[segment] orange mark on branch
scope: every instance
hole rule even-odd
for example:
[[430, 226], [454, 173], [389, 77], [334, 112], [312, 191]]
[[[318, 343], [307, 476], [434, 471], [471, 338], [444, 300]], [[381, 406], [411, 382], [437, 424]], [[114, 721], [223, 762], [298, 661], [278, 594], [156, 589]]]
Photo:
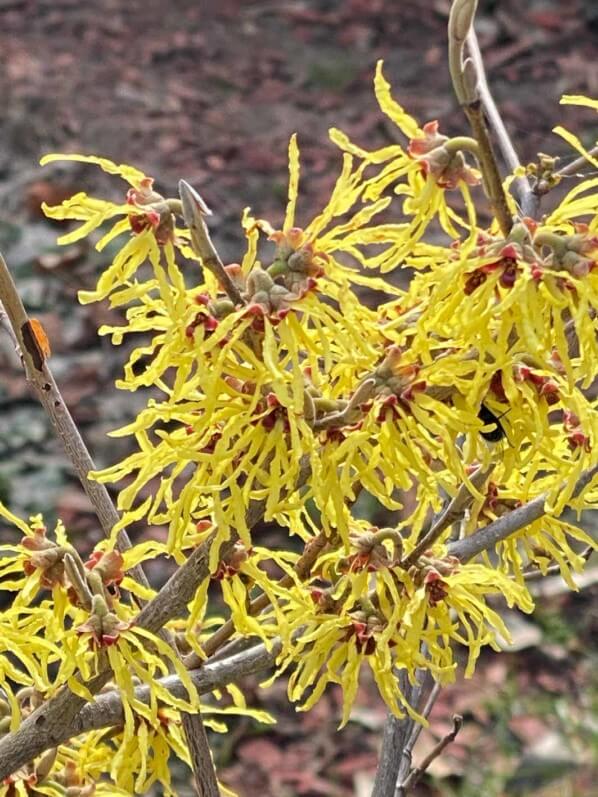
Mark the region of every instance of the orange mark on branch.
[[50, 356], [51, 352], [49, 341], [45, 331], [41, 323], [37, 319], [33, 318], [25, 322], [21, 328], [21, 332], [24, 346], [30, 355], [37, 370], [42, 370], [43, 362]]

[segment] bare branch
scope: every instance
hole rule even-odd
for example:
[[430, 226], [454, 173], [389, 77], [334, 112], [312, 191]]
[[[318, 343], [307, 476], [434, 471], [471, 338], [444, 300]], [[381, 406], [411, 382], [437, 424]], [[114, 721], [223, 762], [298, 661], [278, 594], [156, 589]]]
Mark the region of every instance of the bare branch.
[[451, 9], [448, 28], [449, 42], [449, 67], [456, 96], [463, 109], [479, 147], [478, 158], [484, 181], [484, 186], [502, 233], [506, 237], [511, 229], [513, 222], [508, 205], [496, 159], [484, 117], [477, 84], [479, 77], [476, 70], [476, 63], [470, 58], [464, 59], [464, 50], [473, 22], [478, 0], [454, 0]]
[[[477, 78], [477, 88], [482, 105], [492, 131], [496, 136], [499, 148], [509, 171], [513, 172], [522, 166], [503, 120], [489, 88], [477, 37], [473, 27], [471, 27], [466, 40], [468, 52], [474, 67]], [[513, 193], [521, 209], [522, 215], [534, 218], [538, 215], [540, 202], [537, 191], [533, 191], [526, 177], [516, 177], [512, 184]]]
[[444, 736], [427, 756], [425, 757], [420, 766], [412, 769], [404, 782], [400, 787], [398, 793], [401, 797], [416, 785], [432, 762], [440, 755], [449, 744], [453, 742], [461, 729], [463, 722], [463, 718], [459, 715], [453, 715], [453, 727], [451, 731]]
[[220, 797], [220, 790], [211, 751], [201, 713], [199, 707], [195, 713], [181, 713], [181, 719], [189, 752], [196, 791], [199, 797]]
[[[409, 717], [398, 718], [389, 712], [384, 728], [382, 744], [379, 758], [374, 785], [372, 792], [372, 797], [393, 797], [402, 759], [402, 752], [411, 728]], [[411, 689], [405, 671], [400, 671], [399, 676], [399, 688], [404, 695]]]
[[[534, 599], [540, 598], [543, 599], [556, 597], [570, 592], [571, 588], [564, 580], [560, 572], [557, 574], [549, 574], [540, 580], [532, 582], [528, 588], [530, 593]], [[576, 573], [571, 575], [571, 579], [575, 586], [575, 590], [580, 592], [598, 584], [598, 565], [594, 566], [586, 567], [582, 573]]]
[[[63, 714], [63, 721], [51, 725], [40, 721], [44, 715], [37, 711], [30, 717], [36, 719], [30, 726], [30, 732], [24, 737], [16, 733], [3, 738], [0, 743], [0, 781], [25, 763], [34, 759], [46, 750], [64, 743], [74, 736], [94, 730], [121, 725], [124, 721], [122, 701], [119, 691], [114, 689], [97, 696], [94, 702], [83, 705], [76, 713]], [[263, 644], [254, 645], [250, 650], [217, 662], [209, 662], [189, 674], [200, 695], [209, 693], [241, 678], [272, 666], [280, 650], [280, 643], [275, 642], [269, 652]], [[160, 679], [160, 683], [176, 697], [187, 698], [187, 691], [177, 676], [173, 675]], [[145, 685], [135, 689], [135, 696], [139, 700], [149, 704], [151, 687]], [[21, 744], [26, 744], [26, 755], [21, 750]], [[69, 698], [63, 699], [64, 705]]]
[[[27, 380], [32, 386], [40, 402], [48, 415], [81, 483], [93, 506], [105, 534], [109, 535], [119, 516], [104, 485], [88, 479], [88, 472], [94, 469], [94, 464], [74, 422], [64, 402], [46, 361], [32, 345], [29, 337], [25, 340], [24, 331], [30, 328], [31, 320], [26, 312], [4, 258], [0, 254], [0, 298], [11, 327], [11, 337], [16, 344], [24, 367]], [[125, 550], [131, 546], [126, 533], [120, 532], [117, 543]], [[133, 574], [136, 579], [142, 572], [140, 568]]]
[[[483, 551], [490, 549], [503, 540], [546, 514], [545, 504], [549, 494], [545, 493], [524, 505], [513, 510], [489, 524], [470, 536], [452, 543], [448, 547], [449, 554], [457, 557], [462, 561], [467, 561]], [[576, 497], [581, 491], [587, 487], [598, 474], [598, 464], [582, 474], [576, 485], [572, 497]]]

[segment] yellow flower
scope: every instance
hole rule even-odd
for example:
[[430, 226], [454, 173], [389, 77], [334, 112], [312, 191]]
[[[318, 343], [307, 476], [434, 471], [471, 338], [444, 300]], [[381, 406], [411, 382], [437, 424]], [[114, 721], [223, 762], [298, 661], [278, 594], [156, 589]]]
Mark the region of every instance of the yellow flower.
[[[581, 528], [559, 517], [560, 507], [548, 507], [545, 516], [499, 542], [494, 549], [500, 560], [500, 569], [522, 586], [524, 582], [523, 574], [536, 570], [544, 573], [550, 565], [557, 564], [564, 580], [571, 589], [577, 590], [571, 571], [580, 573], [586, 560], [574, 549], [576, 541], [590, 547], [596, 547], [596, 541]], [[499, 463], [485, 489], [482, 500], [475, 500], [471, 509], [469, 519], [462, 527], [462, 534], [467, 535], [472, 534], [520, 505], [554, 489], [555, 482], [559, 480], [558, 472], [549, 472], [551, 464], [545, 463], [539, 473], [532, 469], [525, 479], [518, 470], [508, 471]], [[576, 498], [578, 510], [593, 503], [591, 496]], [[488, 568], [493, 567], [493, 554], [486, 552], [481, 557]], [[570, 500], [569, 491], [564, 489], [565, 499], [568, 504]]]
[[[401, 693], [397, 671], [405, 670], [411, 682], [415, 682], [421, 669], [429, 670], [442, 683], [454, 681], [457, 667], [452, 643], [466, 647], [469, 658], [464, 674], [470, 678], [483, 645], [497, 646], [497, 635], [508, 640], [508, 632], [498, 613], [487, 604], [487, 596], [495, 594], [503, 595], [508, 603], [528, 612], [534, 607], [526, 589], [492, 567], [474, 563], [465, 565], [441, 554], [423, 556], [408, 572], [397, 562], [401, 549], [392, 547], [388, 530], [373, 535], [360, 524], [354, 525], [353, 540], [360, 554], [339, 558], [339, 550], [333, 550], [321, 556], [315, 568], [314, 584], [310, 590], [297, 584], [288, 592], [289, 602], [284, 608], [285, 629], [278, 673], [293, 664], [289, 685], [289, 699], [303, 701], [301, 709], [306, 710], [316, 703], [329, 683], [339, 683], [343, 689], [342, 726], [348, 721], [357, 689], [361, 666], [369, 666], [388, 709], [399, 716], [405, 711], [420, 720]], [[364, 546], [377, 539], [388, 541], [377, 545], [375, 557], [363, 557]], [[266, 623], [275, 619], [270, 615]]]
[[[385, 236], [381, 227], [380, 241], [393, 242], [377, 261], [383, 272], [398, 267], [414, 249], [432, 220], [437, 217], [444, 231], [454, 239], [461, 237], [456, 225], [473, 232], [476, 224], [476, 215], [468, 186], [480, 183], [479, 173], [467, 165], [462, 153], [463, 144], [471, 144], [471, 140], [457, 139], [453, 141], [439, 134], [437, 121], [428, 123], [421, 128], [392, 97], [389, 85], [382, 73], [382, 62], [378, 61], [374, 86], [380, 108], [410, 141], [406, 151], [398, 143], [371, 152], [356, 146], [341, 132], [335, 129], [331, 130], [331, 138], [341, 149], [363, 160], [363, 165], [382, 165], [377, 174], [364, 180], [363, 199], [377, 201], [390, 186], [394, 186], [395, 193], [406, 197], [402, 211], [413, 218], [407, 224], [386, 226]], [[463, 220], [446, 204], [445, 189], [459, 188], [467, 211], [467, 219]]]
[[[209, 573], [189, 605], [189, 617], [173, 626], [201, 659], [208, 630], [221, 628], [223, 620], [207, 614], [211, 580], [217, 579], [236, 635], [280, 640], [279, 672], [293, 666], [288, 694], [309, 709], [330, 682], [343, 686], [343, 724], [348, 721], [362, 666], [370, 667], [383, 699], [395, 715], [409, 711], [395, 672], [403, 669], [413, 684], [424, 669], [440, 682], [452, 681], [457, 673], [456, 648], [465, 647], [469, 677], [482, 647], [508, 634], [489, 597], [500, 594], [526, 612], [532, 609], [523, 574], [557, 563], [568, 585], [583, 562], [573, 542], [591, 543], [587, 534], [558, 517], [567, 505], [579, 510], [595, 505], [597, 488], [591, 484], [573, 498], [579, 474], [595, 464], [598, 439], [597, 401], [588, 396], [597, 356], [597, 180], [573, 190], [539, 226], [527, 219], [515, 224], [508, 235], [478, 228], [469, 188], [478, 178], [462, 154], [476, 142], [443, 137], [433, 122], [421, 127], [393, 100], [379, 64], [374, 87], [381, 107], [411, 143], [368, 152], [333, 130], [331, 136], [344, 152], [341, 174], [323, 211], [298, 227], [299, 151], [295, 137], [290, 141], [288, 202], [282, 230], [245, 212], [242, 222], [248, 244], [240, 262], [223, 266], [234, 289], [227, 295], [212, 273], [183, 276], [179, 255], [198, 259], [189, 246], [190, 230], [174, 226], [182, 203], [156, 195], [140, 171], [88, 158], [130, 182], [129, 205], [117, 206], [81, 197], [51, 213], [85, 222], [75, 236], [89, 232], [109, 216], [124, 215], [100, 245], [125, 232], [132, 233], [85, 301], [108, 297], [113, 307], [127, 306], [123, 323], [101, 329], [118, 346], [126, 335], [143, 336], [130, 355], [118, 387], [131, 391], [154, 388], [138, 417], [112, 435], [135, 437], [136, 451], [92, 477], [105, 482], [128, 481], [117, 497], [122, 516], [102, 549], [108, 554], [120, 529], [140, 520], [169, 525], [168, 543], [143, 543], [124, 555], [124, 568], [166, 552], [182, 564], [193, 547], [210, 540]], [[50, 642], [65, 636], [62, 650], [22, 647], [24, 681], [46, 685], [49, 665], [57, 665], [58, 681], [85, 695], [75, 671], [88, 678], [97, 663], [93, 647], [104, 646], [125, 704], [125, 720], [112, 763], [113, 778], [130, 790], [144, 790], [157, 778], [168, 791], [167, 773], [152, 765], [149, 749], [167, 750], [159, 712], [197, 707], [197, 695], [180, 702], [157, 682], [174, 660], [154, 637], [131, 625], [134, 610], [121, 602], [102, 604], [97, 594], [86, 609], [68, 603], [60, 570], [42, 545], [29, 580], [0, 560], [0, 575], [18, 594], [14, 618], [19, 631], [34, 629], [29, 610], [41, 583], [52, 588]], [[468, 536], [525, 501], [546, 496], [546, 516], [500, 542], [494, 551], [464, 565], [446, 555], [450, 527], [410, 567], [406, 563], [444, 503], [466, 486], [472, 496], [468, 515], [460, 525], [459, 534]], [[255, 509], [309, 544], [316, 534], [325, 533], [328, 545], [304, 583], [296, 572], [298, 554], [259, 548], [251, 536]], [[400, 510], [409, 491], [415, 497], [392, 533], [374, 531], [355, 518], [354, 503], [375, 499], [390, 511]], [[406, 264], [416, 274], [404, 290], [378, 275]], [[391, 190], [403, 198], [406, 223], [387, 222]], [[435, 219], [452, 240], [447, 245], [423, 242]], [[359, 293], [365, 286], [384, 293], [384, 303], [369, 307]], [[269, 600], [262, 612], [247, 611], [257, 587]], [[465, 219], [449, 205], [451, 188], [459, 190], [465, 205]], [[154, 595], [125, 577], [123, 585], [142, 599]], [[152, 686], [148, 705], [138, 699], [137, 682]], [[260, 251], [263, 233], [274, 243], [269, 255]], [[481, 468], [490, 475], [483, 485], [471, 477]], [[304, 492], [297, 489], [308, 463], [310, 475]], [[220, 555], [223, 541], [236, 539], [227, 556]]]
[[149, 258], [155, 269], [160, 259], [158, 247], [175, 239], [174, 217], [171, 206], [153, 188], [153, 178], [148, 177], [136, 168], [126, 165], [117, 165], [108, 159], [85, 155], [48, 154], [39, 161], [44, 165], [51, 162], [65, 160], [94, 164], [109, 174], [119, 175], [130, 185], [123, 205], [90, 197], [84, 192], [79, 193], [55, 207], [43, 205], [44, 213], [50, 218], [61, 220], [79, 220], [84, 222], [76, 230], [60, 237], [58, 242], [64, 245], [72, 243], [85, 237], [116, 216], [125, 216], [105, 232], [96, 244], [96, 250], [101, 251], [118, 236], [128, 232], [133, 235], [116, 256], [111, 266], [102, 273], [95, 291], [80, 291], [79, 298], [82, 303], [103, 300], [119, 286], [126, 286], [142, 264]]
[[415, 589], [403, 619], [404, 637], [407, 645], [425, 644], [431, 665], [447, 667], [452, 663], [452, 651], [449, 640], [465, 646], [469, 654], [464, 677], [471, 677], [481, 649], [486, 644], [498, 650], [497, 635], [509, 642], [510, 635], [499, 614], [487, 604], [485, 596], [495, 594], [503, 595], [509, 606], [515, 605], [521, 610], [530, 613], [533, 609], [533, 603], [527, 590], [493, 568], [473, 563], [448, 568], [446, 573], [441, 567], [442, 560], [435, 561], [431, 558], [416, 575]]

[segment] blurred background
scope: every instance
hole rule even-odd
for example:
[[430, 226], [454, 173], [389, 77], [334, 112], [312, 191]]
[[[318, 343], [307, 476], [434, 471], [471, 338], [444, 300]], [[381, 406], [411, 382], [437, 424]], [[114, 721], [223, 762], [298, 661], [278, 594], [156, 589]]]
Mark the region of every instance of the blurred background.
[[[450, 89], [446, 61], [446, 29], [450, 0], [311, 0], [256, 2], [249, 0], [95, 0], [0, 0], [0, 244], [29, 311], [45, 325], [52, 347], [51, 367], [98, 465], [105, 465], [125, 455], [127, 442], [107, 439], [106, 432], [127, 422], [146, 399], [113, 389], [125, 354], [96, 336], [97, 327], [116, 318], [106, 306], [77, 306], [76, 290], [93, 286], [104, 260], [84, 244], [61, 249], [54, 243], [60, 228], [44, 220], [40, 202], [56, 203], [80, 189], [118, 200], [125, 185], [94, 168], [72, 163], [38, 167], [39, 157], [48, 152], [94, 153], [137, 166], [155, 176], [160, 192], [173, 196], [181, 176], [199, 189], [213, 211], [212, 236], [226, 263], [241, 259], [244, 244], [238, 218], [246, 205], [276, 225], [282, 220], [286, 198], [288, 138], [297, 131], [302, 155], [301, 202], [297, 218], [307, 221], [325, 204], [339, 168], [339, 153], [327, 139], [328, 127], [338, 126], [360, 145], [370, 148], [396, 141], [396, 133], [378, 110], [372, 88], [375, 62], [382, 58], [396, 98], [422, 123], [437, 118], [448, 135], [466, 131], [465, 121]], [[456, 743], [433, 765], [419, 795], [535, 795], [542, 797], [596, 794], [598, 767], [597, 598], [598, 566], [590, 564], [582, 592], [572, 597], [554, 580], [547, 585], [534, 618], [510, 617], [515, 646], [505, 656], [486, 655], [473, 681], [461, 683], [441, 695], [416, 760], [449, 728], [452, 712], [463, 713], [467, 722]], [[563, 142], [550, 131], [558, 123], [576, 132], [588, 147], [598, 138], [598, 124], [590, 110], [557, 105], [562, 93], [598, 96], [598, 3], [594, 0], [481, 1], [476, 25], [492, 90], [524, 164], [540, 153], [565, 154]], [[310, 714], [297, 714], [286, 703], [283, 684], [262, 693], [254, 682], [246, 685], [252, 700], [275, 713], [280, 723], [273, 729], [241, 721], [215, 743], [222, 778], [243, 797], [348, 797], [369, 795], [384, 718], [375, 690], [365, 682], [352, 723], [337, 735], [339, 698], [332, 690]], [[25, 381], [7, 335], [0, 335], [0, 499], [19, 514], [43, 511], [49, 519], [60, 515], [84, 551], [100, 538], [92, 511]], [[179, 794], [187, 794], [183, 775]]]

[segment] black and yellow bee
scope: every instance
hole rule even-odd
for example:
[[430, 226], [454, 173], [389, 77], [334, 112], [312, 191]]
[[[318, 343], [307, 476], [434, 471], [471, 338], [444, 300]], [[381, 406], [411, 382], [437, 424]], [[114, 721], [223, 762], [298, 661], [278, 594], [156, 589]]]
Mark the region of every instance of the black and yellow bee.
[[505, 438], [506, 438], [506, 432], [501, 422], [501, 418], [505, 415], [508, 410], [498, 416], [484, 404], [481, 404], [478, 414], [478, 418], [486, 425], [494, 424], [495, 428], [485, 431], [480, 431], [481, 436], [486, 440], [490, 442], [498, 442]]

